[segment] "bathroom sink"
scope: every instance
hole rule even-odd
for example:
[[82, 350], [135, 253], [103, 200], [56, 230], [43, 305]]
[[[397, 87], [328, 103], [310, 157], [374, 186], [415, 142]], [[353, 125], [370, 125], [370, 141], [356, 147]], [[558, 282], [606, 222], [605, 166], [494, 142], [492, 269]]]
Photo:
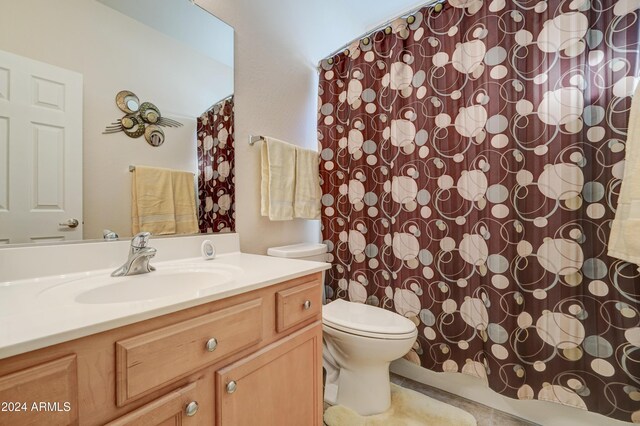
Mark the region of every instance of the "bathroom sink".
[[156, 299], [183, 293], [192, 293], [201, 291], [213, 286], [231, 281], [231, 274], [225, 271], [196, 271], [194, 272], [178, 272], [163, 274], [155, 274], [151, 273], [120, 278], [116, 284], [106, 279], [104, 284], [81, 293], [76, 296], [75, 301], [79, 303], [90, 304], [121, 303]]
[[152, 301], [173, 296], [198, 296], [206, 294], [213, 288], [232, 282], [237, 272], [234, 267], [192, 267], [186, 266], [167, 268], [144, 274], [121, 277], [112, 277], [106, 274], [82, 277], [60, 283], [41, 292], [38, 298], [59, 298], [65, 296], [81, 304], [108, 304], [142, 302]]

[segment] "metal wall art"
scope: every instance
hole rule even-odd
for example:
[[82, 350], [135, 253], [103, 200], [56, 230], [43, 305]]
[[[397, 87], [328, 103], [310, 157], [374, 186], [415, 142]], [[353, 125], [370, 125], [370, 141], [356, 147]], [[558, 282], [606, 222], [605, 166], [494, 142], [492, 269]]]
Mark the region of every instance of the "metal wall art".
[[181, 127], [183, 124], [177, 121], [163, 117], [157, 107], [153, 104], [149, 102], [140, 103], [139, 98], [132, 92], [124, 90], [119, 92], [116, 96], [116, 106], [127, 115], [117, 121], [106, 127], [104, 134], [109, 134], [123, 132], [128, 136], [132, 138], [137, 138], [144, 135], [147, 142], [151, 145], [155, 147], [162, 145], [165, 138], [164, 132], [160, 126], [173, 127]]

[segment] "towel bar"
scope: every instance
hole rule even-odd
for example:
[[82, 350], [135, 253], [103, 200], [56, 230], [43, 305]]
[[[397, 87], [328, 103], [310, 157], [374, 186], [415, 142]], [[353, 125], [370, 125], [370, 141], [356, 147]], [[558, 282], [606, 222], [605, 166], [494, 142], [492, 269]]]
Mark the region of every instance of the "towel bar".
[[[136, 170], [136, 166], [132, 165], [129, 165], [129, 172], [132, 172]], [[188, 172], [190, 173], [195, 176], [196, 176], [196, 173], [192, 172]]]
[[252, 146], [257, 142], [261, 140], [263, 140], [266, 138], [263, 136], [259, 136], [249, 135], [249, 145]]

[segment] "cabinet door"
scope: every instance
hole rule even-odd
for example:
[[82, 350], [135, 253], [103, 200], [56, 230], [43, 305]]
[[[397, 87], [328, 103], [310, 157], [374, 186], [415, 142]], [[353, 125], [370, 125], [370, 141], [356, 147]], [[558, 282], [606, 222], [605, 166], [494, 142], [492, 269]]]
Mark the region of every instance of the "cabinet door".
[[322, 350], [322, 331], [320, 321], [309, 326], [217, 372], [216, 377], [217, 424], [227, 426], [253, 426], [257, 424], [264, 426], [301, 426], [322, 426], [322, 407], [321, 386], [322, 366], [321, 362]]
[[78, 425], [78, 411], [77, 364], [76, 355], [70, 355], [63, 358], [34, 366], [5, 376], [0, 376], [0, 426], [11, 426], [46, 425], [50, 426], [67, 425]]
[[207, 378], [203, 378], [178, 389], [135, 410], [107, 424], [107, 426], [162, 426], [213, 425], [213, 383], [211, 375]]

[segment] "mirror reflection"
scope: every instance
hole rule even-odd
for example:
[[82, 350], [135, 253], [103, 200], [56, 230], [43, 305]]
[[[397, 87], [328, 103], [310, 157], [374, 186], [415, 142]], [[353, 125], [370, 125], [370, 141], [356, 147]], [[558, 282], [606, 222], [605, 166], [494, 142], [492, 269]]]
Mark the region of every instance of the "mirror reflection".
[[126, 238], [139, 231], [148, 231], [155, 235], [182, 235], [203, 232], [229, 232], [234, 230], [234, 193], [233, 28], [186, 0], [66, 0], [58, 3], [47, 0], [0, 1], [0, 244], [53, 242], [74, 240]]

